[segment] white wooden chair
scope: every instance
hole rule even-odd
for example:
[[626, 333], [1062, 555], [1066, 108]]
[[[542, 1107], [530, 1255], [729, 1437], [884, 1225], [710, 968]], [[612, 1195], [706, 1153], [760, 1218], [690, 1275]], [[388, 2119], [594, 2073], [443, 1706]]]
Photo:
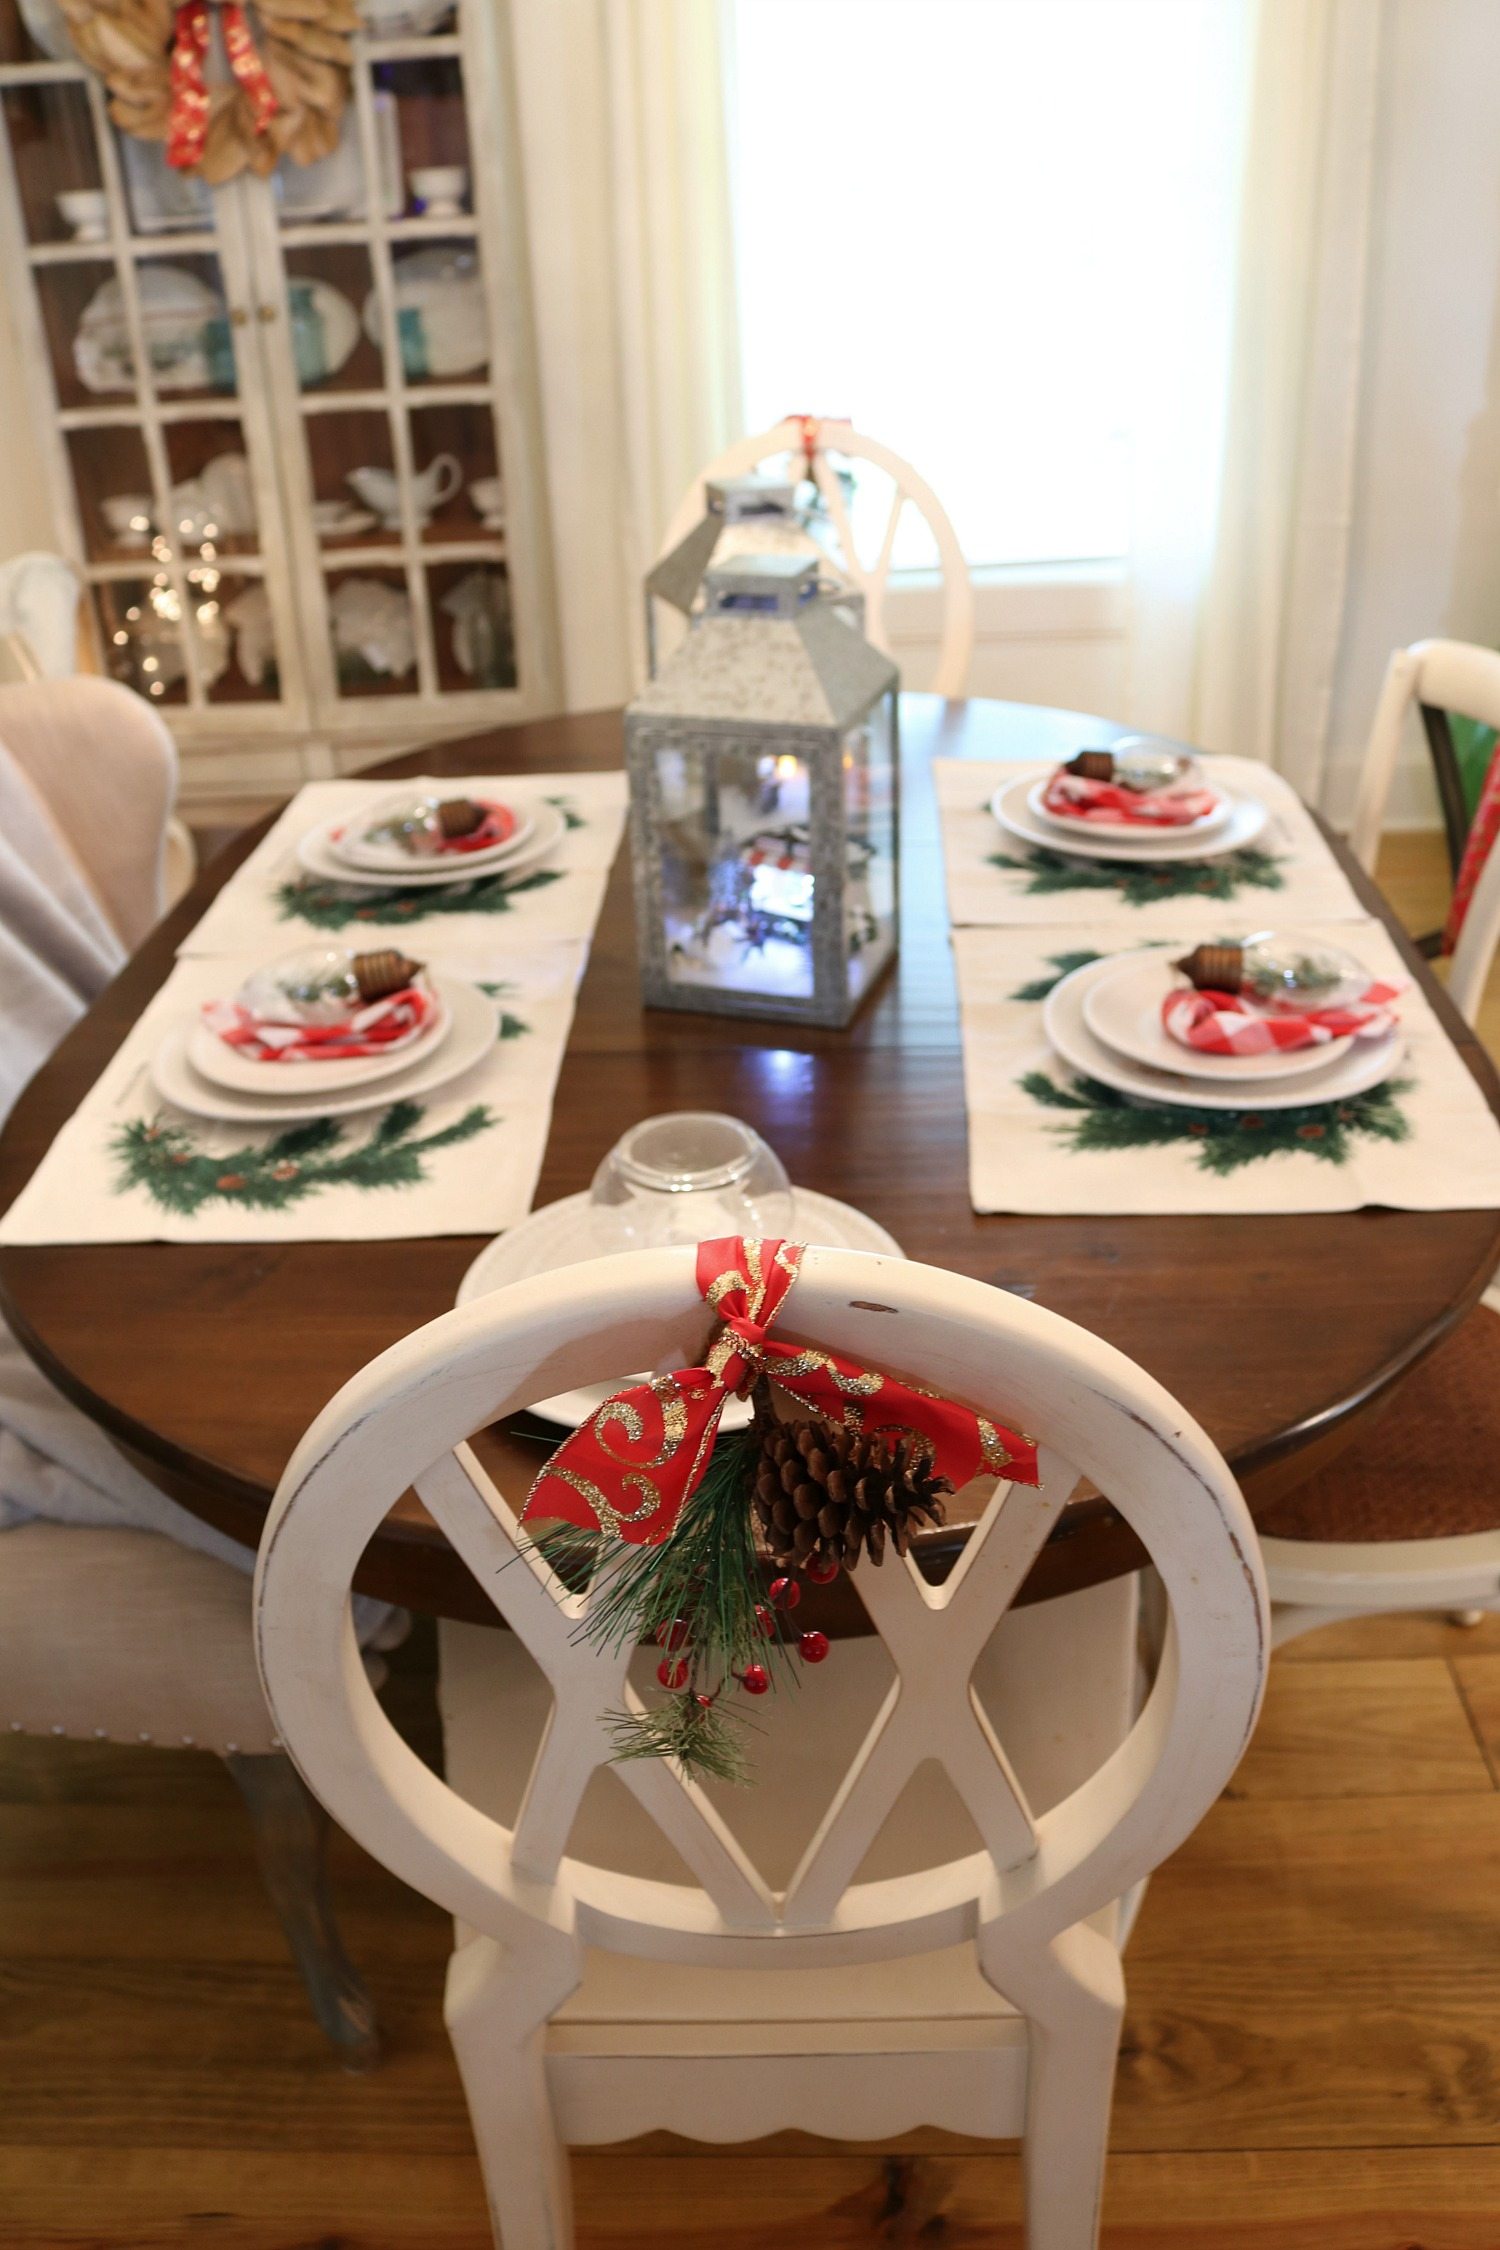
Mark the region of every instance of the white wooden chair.
[[1414, 712], [1420, 716], [1431, 756], [1452, 869], [1456, 873], [1463, 852], [1468, 824], [1449, 724], [1450, 713], [1500, 728], [1500, 653], [1470, 644], [1433, 638], [1394, 651], [1388, 663], [1360, 775], [1348, 841], [1364, 870], [1373, 875], [1408, 716]]
[[[793, 456], [788, 474], [795, 479], [810, 472], [826, 507], [841, 571], [865, 598], [865, 630], [874, 644], [889, 654], [885, 610], [897, 533], [904, 508], [913, 505], [928, 525], [938, 549], [944, 596], [942, 637], [932, 691], [944, 696], [963, 697], [967, 692], [974, 640], [973, 591], [966, 562], [953, 525], [933, 490], [910, 464], [889, 448], [844, 422], [823, 421], [811, 433], [811, 453], [804, 442], [804, 419], [791, 417], [770, 429], [732, 445], [702, 469], [685, 494], [661, 543], [662, 556], [676, 547], [705, 513], [704, 486], [708, 479], [745, 474], [778, 457]], [[830, 455], [868, 463], [889, 477], [895, 489], [876, 553], [870, 558], [858, 552], [841, 482], [830, 464]]]
[[[1401, 1382], [1377, 1424], [1257, 1519], [1274, 1607], [1274, 1642], [1278, 1646], [1320, 1625], [1359, 1615], [1450, 1608], [1458, 1623], [1475, 1623], [1500, 1601], [1500, 1286], [1493, 1282], [1476, 1309]], [[1401, 713], [1410, 701], [1433, 693], [1443, 706], [1500, 725], [1500, 656], [1452, 643], [1429, 643], [1393, 656], [1376, 729], [1393, 767]], [[1492, 849], [1472, 895], [1451, 961], [1449, 992], [1468, 1023], [1474, 1024], [1500, 937], [1500, 849]], [[1378, 841], [1378, 819], [1362, 841], [1367, 866]]]
[[[862, 1726], [841, 1712], [858, 1642], [838, 1642], [826, 1667], [761, 1704], [794, 1704], [789, 1734], [759, 1754], [755, 1787], [711, 1795], [655, 1760], [611, 1766], [605, 1714], [635, 1698], [629, 1650], [603, 1657], [578, 1637], [588, 1602], [553, 1579], [466, 1442], [468, 1434], [538, 1395], [701, 1357], [707, 1327], [690, 1248], [619, 1256], [515, 1285], [440, 1318], [372, 1362], [322, 1413], [291, 1462], [266, 1525], [257, 1580], [258, 1652], [279, 1731], [312, 1789], [365, 1847], [466, 1926], [449, 1973], [447, 2008], [502, 2250], [562, 2250], [571, 2239], [565, 2147], [664, 2128], [726, 2142], [796, 2125], [829, 2136], [887, 2136], [924, 2123], [1025, 2141], [1029, 2250], [1089, 2250], [1095, 2239], [1124, 1985], [1110, 1907], [1188, 1834], [1221, 1789], [1247, 1741], [1262, 1690], [1266, 1619], [1253, 1530], [1225, 1463], [1164, 1391], [1121, 1355], [1054, 1315], [973, 1281], [885, 1258], [809, 1250], [783, 1330], [969, 1401], [1028, 1428], [1042, 1443], [1042, 1488], [1000, 1487], [947, 1583], [934, 1587], [894, 1556], [855, 1577], [889, 1675]], [[1049, 1811], [1034, 1811], [971, 1683], [976, 1663], [1081, 1475], [1105, 1488], [1157, 1563], [1171, 1610], [1163, 1654], [1141, 1715], [1117, 1751]], [[412, 1483], [545, 1680], [550, 1710], [515, 1813], [504, 1823], [441, 1780], [394, 1735], [363, 1679], [348, 1622], [349, 1576], [388, 1506]], [[823, 1752], [817, 1819], [789, 1871], [770, 1873], [743, 1837], [776, 1820], [787, 1762]], [[666, 1853], [666, 1879], [569, 1848], [595, 1781], [611, 1792], [615, 1832], [642, 1816]], [[902, 1822], [903, 1787], [931, 1759], [965, 1809], [968, 1846], [943, 1858], [922, 1821]], [[868, 1877], [893, 1806], [902, 1874]], [[491, 1741], [519, 1731], [511, 1702], [488, 1713]], [[1054, 1683], [1034, 1670], [1032, 1700], [1045, 1711]]]

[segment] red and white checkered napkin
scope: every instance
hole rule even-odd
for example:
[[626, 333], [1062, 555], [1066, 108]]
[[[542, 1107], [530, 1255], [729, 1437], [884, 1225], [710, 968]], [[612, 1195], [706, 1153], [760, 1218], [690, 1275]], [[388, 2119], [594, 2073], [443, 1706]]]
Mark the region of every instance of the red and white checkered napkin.
[[201, 1011], [204, 1025], [249, 1060], [277, 1063], [322, 1062], [377, 1056], [414, 1039], [431, 1023], [437, 1006], [435, 995], [415, 984], [366, 1006], [332, 1025], [297, 1024], [263, 1017], [234, 999], [206, 1003]]
[[1139, 791], [1111, 782], [1092, 780], [1060, 769], [1051, 776], [1041, 799], [1045, 811], [1061, 819], [1160, 828], [1182, 827], [1211, 813], [1221, 801], [1218, 792], [1209, 787]]
[[1301, 1013], [1264, 1007], [1248, 996], [1178, 987], [1168, 994], [1162, 1004], [1162, 1022], [1168, 1034], [1180, 1043], [1203, 1053], [1248, 1056], [1293, 1050], [1349, 1036], [1380, 1037], [1393, 1030], [1398, 1019], [1391, 1005], [1403, 987], [1373, 981], [1359, 998], [1339, 1006]]

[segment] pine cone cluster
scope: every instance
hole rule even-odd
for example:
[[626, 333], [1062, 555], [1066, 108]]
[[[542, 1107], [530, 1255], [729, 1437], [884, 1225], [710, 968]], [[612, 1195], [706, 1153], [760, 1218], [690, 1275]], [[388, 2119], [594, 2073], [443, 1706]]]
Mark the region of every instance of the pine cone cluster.
[[461, 839], [475, 833], [483, 824], [487, 816], [483, 805], [467, 798], [441, 799], [436, 808], [439, 825], [443, 836], [448, 839]]
[[395, 949], [383, 948], [355, 954], [351, 964], [362, 1000], [367, 1004], [404, 990], [420, 972], [422, 965], [409, 959]]
[[945, 1519], [941, 1496], [954, 1489], [948, 1479], [933, 1474], [927, 1453], [917, 1440], [861, 1435], [812, 1420], [780, 1422], [764, 1411], [758, 1417], [762, 1437], [751, 1498], [757, 1523], [776, 1561], [786, 1567], [832, 1561], [852, 1571], [863, 1550], [877, 1567], [882, 1562], [888, 1538], [902, 1557], [907, 1553], [913, 1524], [939, 1524]]

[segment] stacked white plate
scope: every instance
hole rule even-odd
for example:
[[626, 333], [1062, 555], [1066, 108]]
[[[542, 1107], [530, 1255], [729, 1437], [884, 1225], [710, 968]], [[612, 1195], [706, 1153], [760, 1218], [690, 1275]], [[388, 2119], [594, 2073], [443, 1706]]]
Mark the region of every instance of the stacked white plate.
[[186, 1015], [173, 1026], [152, 1059], [151, 1072], [158, 1091], [172, 1105], [192, 1115], [255, 1125], [290, 1123], [359, 1112], [430, 1094], [468, 1071], [492, 1051], [498, 1034], [494, 1004], [470, 983], [427, 972], [438, 1003], [435, 1019], [412, 1040], [380, 1055], [327, 1062], [271, 1062], [251, 1060], [210, 1031], [196, 1013]]
[[1404, 1046], [1399, 1035], [1338, 1038], [1316, 1046], [1251, 1056], [1214, 1055], [1189, 1048], [1168, 1034], [1161, 1020], [1162, 1001], [1183, 981], [1170, 963], [1178, 948], [1156, 947], [1104, 958], [1072, 972], [1054, 987], [1044, 1006], [1043, 1027], [1054, 1050], [1075, 1070], [1141, 1102], [1224, 1111], [1299, 1108], [1347, 1098], [1379, 1084], [1396, 1069]]
[[306, 871], [320, 878], [358, 887], [383, 889], [446, 886], [501, 874], [510, 876], [529, 871], [550, 856], [567, 831], [561, 812], [541, 799], [517, 810], [516, 827], [502, 843], [469, 852], [456, 852], [421, 860], [386, 839], [374, 840], [369, 833], [392, 808], [376, 806], [356, 820], [340, 815], [307, 832], [297, 844], [298, 858]]
[[1043, 801], [1048, 781], [1022, 777], [995, 790], [990, 807], [1001, 828], [1032, 849], [1044, 849], [1080, 857], [1118, 861], [1169, 862], [1207, 860], [1246, 848], [1260, 836], [1269, 818], [1266, 806], [1254, 799], [1218, 790], [1218, 803], [1199, 819], [1179, 827], [1149, 828], [1140, 824], [1074, 820], [1048, 813]]

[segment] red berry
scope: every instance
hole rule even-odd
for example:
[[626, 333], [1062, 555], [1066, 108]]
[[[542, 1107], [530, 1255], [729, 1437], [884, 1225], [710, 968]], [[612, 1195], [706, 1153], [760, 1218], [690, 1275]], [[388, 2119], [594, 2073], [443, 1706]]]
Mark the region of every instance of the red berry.
[[715, 1695], [698, 1691], [693, 1698], [695, 1704], [700, 1708], [705, 1710], [711, 1708], [716, 1699]]
[[771, 1684], [768, 1672], [760, 1664], [751, 1664], [739, 1676], [740, 1685], [747, 1694], [758, 1696], [767, 1692]]
[[689, 1638], [690, 1627], [687, 1620], [679, 1617], [658, 1627], [654, 1636], [659, 1646], [674, 1651], [685, 1646]]
[[663, 1687], [675, 1690], [683, 1688], [687, 1683], [691, 1666], [685, 1658], [675, 1657], [665, 1657], [657, 1667], [657, 1678]]
[[775, 1622], [772, 1612], [764, 1605], [757, 1604], [755, 1611], [756, 1626], [763, 1637], [771, 1637], [775, 1629]]
[[821, 1556], [813, 1555], [803, 1565], [804, 1573], [810, 1582], [820, 1586], [831, 1583], [839, 1574], [840, 1562], [833, 1555]]
[[801, 1600], [801, 1590], [793, 1578], [782, 1576], [772, 1581], [769, 1590], [770, 1600], [775, 1607], [788, 1610], [795, 1608]]
[[828, 1638], [823, 1632], [814, 1630], [803, 1633], [798, 1641], [798, 1653], [803, 1662], [810, 1664], [820, 1664], [828, 1655], [830, 1646]]

